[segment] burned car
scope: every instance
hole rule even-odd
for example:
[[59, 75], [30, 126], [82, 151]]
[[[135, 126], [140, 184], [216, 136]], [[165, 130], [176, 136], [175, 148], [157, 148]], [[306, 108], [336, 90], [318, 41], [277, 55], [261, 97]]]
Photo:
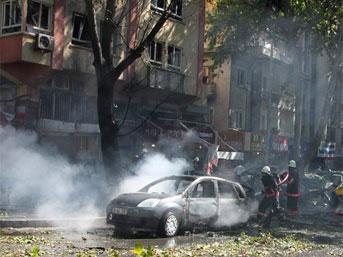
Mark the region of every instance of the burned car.
[[159, 179], [147, 185], [137, 192], [122, 194], [113, 199], [108, 205], [106, 209], [107, 219], [107, 223], [114, 225], [118, 233], [126, 234], [133, 230], [138, 231], [157, 232], [162, 236], [170, 237], [175, 236], [180, 230], [190, 230], [200, 224], [207, 226], [220, 226], [226, 224], [223, 221], [230, 219], [232, 223], [239, 222], [242, 217], [241, 210], [246, 207], [247, 201], [246, 193], [243, 187], [238, 183], [216, 177], [198, 176], [182, 175], [180, 176], [170, 176]]

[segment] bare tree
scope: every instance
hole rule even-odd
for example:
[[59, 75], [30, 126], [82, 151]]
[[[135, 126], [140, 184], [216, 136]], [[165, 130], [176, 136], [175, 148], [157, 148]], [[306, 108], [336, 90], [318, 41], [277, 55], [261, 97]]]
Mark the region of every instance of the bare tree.
[[[127, 70], [134, 61], [141, 57], [144, 51], [153, 41], [155, 37], [171, 16], [177, 5], [182, 2], [179, 0], [171, 0], [164, 10], [159, 13], [158, 19], [149, 18], [148, 22], [144, 23], [140, 22], [143, 8], [147, 8], [146, 1], [130, 0], [117, 1], [113, 0], [100, 1], [92, 0], [85, 0], [90, 29], [90, 38], [94, 55], [94, 64], [97, 80], [97, 97], [98, 117], [100, 132], [102, 158], [106, 173], [107, 180], [110, 184], [122, 176], [120, 156], [118, 142], [119, 129], [121, 124], [115, 121], [112, 110], [114, 92], [114, 88], [118, 85], [119, 78], [123, 72]], [[117, 33], [129, 17], [130, 12], [134, 12], [135, 18], [139, 28], [133, 28], [140, 30], [139, 37], [135, 39], [135, 42], [126, 42], [128, 48], [125, 56], [118, 64], [114, 65], [112, 54], [112, 43], [113, 33]], [[97, 13], [99, 10], [103, 12], [103, 17], [101, 26], [97, 26]], [[128, 30], [133, 29], [129, 27]]]

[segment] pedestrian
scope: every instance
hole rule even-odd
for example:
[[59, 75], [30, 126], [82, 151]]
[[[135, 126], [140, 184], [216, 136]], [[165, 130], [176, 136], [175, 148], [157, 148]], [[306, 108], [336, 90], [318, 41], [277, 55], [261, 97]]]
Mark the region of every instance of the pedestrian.
[[[271, 222], [272, 216], [276, 215], [281, 223], [283, 221], [282, 212], [279, 201], [279, 187], [275, 177], [273, 175], [269, 166], [264, 166], [261, 171], [262, 177], [262, 181], [264, 188], [264, 197], [260, 203], [258, 209], [257, 217], [259, 224], [262, 228], [269, 228]], [[271, 211], [268, 215], [265, 220], [263, 220], [265, 212], [269, 208], [271, 208]]]
[[298, 206], [298, 202], [300, 195], [300, 186], [299, 175], [297, 171], [296, 170], [296, 163], [294, 160], [290, 160], [288, 165], [289, 169], [289, 175], [287, 181], [287, 186], [286, 193], [285, 193], [287, 197], [287, 205], [288, 213], [291, 215], [298, 215], [299, 213]]

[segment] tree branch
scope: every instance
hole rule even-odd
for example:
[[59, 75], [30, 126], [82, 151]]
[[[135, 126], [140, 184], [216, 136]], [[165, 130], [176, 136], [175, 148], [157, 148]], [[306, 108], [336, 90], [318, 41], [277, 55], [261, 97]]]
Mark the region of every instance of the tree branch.
[[181, 83], [169, 94], [158, 104], [154, 107], [154, 108], [149, 114], [137, 127], [130, 131], [124, 134], [118, 134], [118, 136], [126, 136], [136, 131], [144, 125], [151, 117], [159, 107], [160, 106], [167, 101], [167, 100], [171, 95], [174, 92], [179, 88], [182, 83]]
[[106, 1], [106, 5], [103, 24], [101, 36], [102, 54], [107, 64], [108, 65], [112, 66], [113, 62], [112, 54], [111, 49], [112, 36], [114, 31], [116, 27], [116, 25], [114, 21], [115, 11], [116, 13], [116, 7], [115, 0], [108, 0]]
[[94, 62], [96, 70], [97, 69], [102, 65], [101, 50], [101, 45], [100, 45], [98, 33], [97, 28], [96, 17], [94, 7], [92, 0], [85, 0], [86, 7], [89, 25], [90, 33], [90, 37], [92, 45], [94, 57]]

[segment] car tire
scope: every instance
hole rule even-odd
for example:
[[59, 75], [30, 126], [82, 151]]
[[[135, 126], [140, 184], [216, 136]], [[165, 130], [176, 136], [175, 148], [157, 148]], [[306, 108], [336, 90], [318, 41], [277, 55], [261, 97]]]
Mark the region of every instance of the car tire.
[[178, 232], [180, 227], [180, 220], [179, 215], [178, 215], [173, 211], [169, 211], [162, 217], [160, 225], [160, 234], [165, 237], [172, 237], [176, 235], [177, 235]]

